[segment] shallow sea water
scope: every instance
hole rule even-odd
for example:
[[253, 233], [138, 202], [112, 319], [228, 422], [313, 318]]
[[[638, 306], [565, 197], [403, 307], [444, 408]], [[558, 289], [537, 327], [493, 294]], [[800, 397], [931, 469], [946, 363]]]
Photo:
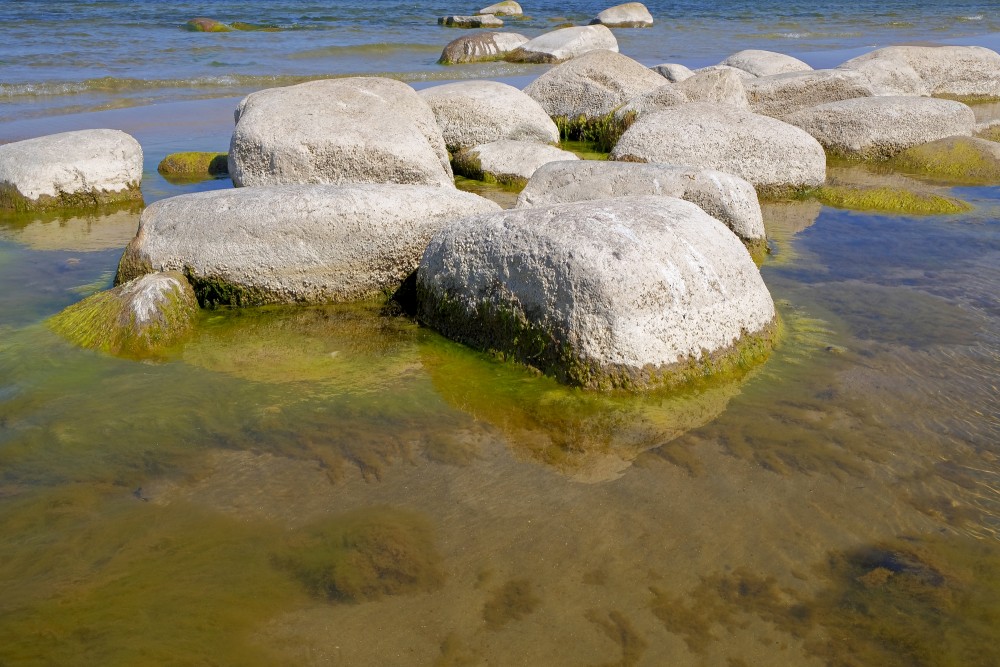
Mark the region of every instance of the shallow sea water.
[[[783, 338], [769, 360], [742, 376], [673, 394], [632, 397], [586, 394], [470, 351], [375, 305], [204, 311], [195, 337], [160, 358], [135, 362], [76, 349], [46, 329], [45, 319], [110, 282], [122, 248], [136, 230], [137, 212], [95, 216], [0, 217], [0, 634], [0, 664], [483, 665], [990, 665], [1000, 663], [1000, 390], [1000, 187], [950, 188], [976, 208], [968, 214], [922, 218], [844, 212], [805, 201], [764, 206], [772, 249], [761, 270], [782, 314]], [[225, 150], [236, 100], [222, 99], [44, 118], [16, 117], [0, 126], [0, 141], [74, 127], [118, 126], [136, 135], [145, 147], [145, 201], [229, 183], [169, 184], [154, 172], [158, 160], [174, 150]]]

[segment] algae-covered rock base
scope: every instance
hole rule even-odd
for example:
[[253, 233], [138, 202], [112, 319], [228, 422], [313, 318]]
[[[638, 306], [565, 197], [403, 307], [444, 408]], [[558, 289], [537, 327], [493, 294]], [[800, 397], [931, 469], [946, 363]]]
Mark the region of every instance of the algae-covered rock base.
[[99, 129], [67, 132], [30, 139], [0, 146], [0, 210], [30, 211], [64, 209], [83, 209], [124, 202], [142, 201], [139, 185], [142, 177], [142, 148], [132, 136], [118, 130]]
[[201, 180], [228, 176], [228, 154], [215, 152], [181, 152], [167, 155], [158, 165], [157, 171], [169, 180], [184, 181]]
[[178, 272], [165, 272], [145, 275], [106, 291], [100, 292], [70, 306], [49, 320], [50, 328], [77, 345], [116, 355], [137, 356], [156, 355], [191, 333], [198, 310], [198, 304], [193, 291], [184, 275]]
[[528, 38], [517, 33], [488, 31], [460, 37], [446, 44], [438, 61], [439, 64], [448, 65], [476, 62], [486, 62], [503, 59], [506, 54], [527, 42]]
[[958, 184], [973, 185], [977, 184], [988, 185], [1000, 184], [1000, 143], [976, 137], [951, 137], [912, 147], [895, 156], [891, 161], [891, 167], [902, 172]]
[[418, 315], [421, 320], [450, 338], [534, 367], [564, 383], [599, 389], [637, 389], [676, 385], [754, 363], [769, 354], [775, 321], [774, 304], [748, 252], [729, 229], [694, 205], [673, 197], [634, 197], [538, 207], [470, 217], [450, 223], [434, 236], [421, 261], [417, 276]]

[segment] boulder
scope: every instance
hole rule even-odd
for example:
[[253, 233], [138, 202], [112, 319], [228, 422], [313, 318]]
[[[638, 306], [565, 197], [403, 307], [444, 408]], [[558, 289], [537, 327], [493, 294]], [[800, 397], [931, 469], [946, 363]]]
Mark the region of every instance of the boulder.
[[711, 102], [728, 105], [741, 109], [749, 109], [744, 81], [734, 70], [724, 69], [718, 69], [709, 71], [698, 72], [675, 85], [677, 90], [685, 96], [690, 102]]
[[476, 80], [446, 84], [421, 90], [418, 94], [432, 109], [448, 150], [453, 152], [466, 148], [504, 139], [545, 143], [556, 143], [560, 140], [558, 128], [545, 111], [537, 102], [517, 88], [500, 82]]
[[725, 370], [768, 353], [776, 314], [773, 302], [747, 250], [726, 227], [693, 204], [674, 198], [654, 196], [600, 200], [507, 211], [455, 220], [435, 235], [422, 257], [417, 275], [418, 318], [451, 339], [528, 364], [564, 383], [599, 389], [636, 389], [675, 384]]
[[229, 155], [229, 171], [235, 186], [309, 183], [380, 183], [425, 184], [453, 187], [453, 177], [443, 139], [431, 110], [409, 85], [388, 78], [357, 77], [314, 81], [287, 87], [267, 89], [253, 93], [242, 100], [236, 111], [237, 124], [231, 140]]
[[610, 27], [629, 28], [651, 27], [653, 23], [653, 18], [647, 8], [640, 2], [630, 2], [602, 10], [589, 24], [599, 24]]
[[728, 71], [734, 73], [745, 81], [748, 81], [757, 77], [757, 76], [745, 70], [726, 65], [715, 65], [701, 68], [694, 70], [694, 73], [702, 73], [716, 71]]
[[717, 170], [736, 175], [750, 182], [759, 190], [769, 195], [790, 188], [821, 185], [825, 180], [826, 157], [821, 145], [803, 130], [775, 119], [722, 105], [702, 103], [692, 103], [642, 116], [623, 135], [610, 155], [613, 160], [665, 163]]
[[524, 92], [537, 101], [550, 116], [574, 119], [581, 117], [592, 120], [605, 117], [621, 105], [638, 96], [664, 85], [662, 76], [630, 58], [611, 51], [594, 51], [551, 69], [537, 78], [525, 88]]
[[955, 135], [972, 135], [976, 125], [974, 114], [967, 105], [953, 101], [918, 97], [893, 96], [860, 98], [828, 103], [800, 110], [784, 117], [787, 122], [801, 128], [817, 139], [833, 155], [854, 159], [885, 160], [910, 147]]
[[652, 112], [676, 107], [689, 102], [687, 95], [683, 92], [677, 84], [666, 84], [634, 98], [620, 107], [615, 112], [615, 118], [622, 122], [629, 123], [641, 116]]
[[784, 54], [764, 50], [748, 49], [733, 54], [719, 63], [720, 65], [734, 67], [745, 71], [755, 76], [768, 76], [783, 73], [812, 70], [811, 66], [800, 60]]
[[27, 210], [43, 210], [63, 208], [90, 208], [101, 205], [143, 200], [140, 189], [143, 166], [142, 148], [134, 138], [123, 132], [110, 128], [66, 132], [0, 145], [0, 209]]
[[878, 93], [866, 75], [856, 71], [835, 69], [801, 71], [755, 78], [744, 83], [751, 111], [779, 119], [800, 109], [835, 101], [872, 96]]
[[574, 154], [549, 145], [525, 141], [502, 140], [463, 150], [454, 156], [455, 171], [470, 178], [498, 183], [515, 187], [522, 187], [539, 167], [550, 162], [580, 159]]
[[618, 52], [617, 40], [607, 27], [600, 25], [578, 26], [564, 28], [545, 33], [530, 40], [516, 49], [508, 53], [505, 59], [511, 62], [544, 63], [561, 63], [594, 51], [609, 51]]
[[133, 279], [110, 290], [102, 291], [66, 308], [48, 321], [50, 328], [77, 345], [113, 354], [143, 356], [160, 352], [181, 339], [192, 330], [198, 313], [198, 303], [192, 288], [183, 274], [174, 271], [162, 273], [152, 273]]
[[489, 6], [479, 10], [476, 14], [485, 15], [490, 14], [500, 16], [519, 16], [523, 15], [523, 11], [520, 5], [513, 0], [502, 0], [504, 1]]
[[917, 174], [952, 183], [963, 184], [1000, 185], [1000, 143], [980, 138], [959, 136], [941, 139], [912, 147], [900, 153], [893, 158], [891, 163], [894, 169], [907, 173]]
[[860, 71], [867, 75], [875, 85], [879, 85], [884, 89], [881, 94], [952, 96], [966, 98], [1000, 98], [1000, 54], [987, 48], [975, 46], [893, 46], [876, 50], [843, 63], [840, 68]]
[[759, 201], [754, 187], [744, 179], [718, 171], [661, 164], [645, 164], [604, 161], [567, 161], [547, 163], [535, 172], [518, 198], [517, 208], [527, 208], [562, 203], [644, 195], [656, 195], [680, 198], [697, 205], [710, 215], [722, 222], [745, 242], [755, 243], [765, 241], [765, 233]]
[[527, 37], [516, 33], [496, 32], [481, 32], [460, 37], [448, 43], [443, 50], [437, 63], [446, 65], [501, 60], [507, 53], [515, 49], [528, 41]]
[[126, 248], [118, 269], [117, 283], [154, 271], [179, 270], [188, 276], [201, 302], [252, 305], [272, 303], [313, 303], [361, 300], [395, 290], [416, 267], [419, 257], [433, 233], [448, 220], [470, 214], [499, 210], [499, 206], [478, 196], [453, 189], [429, 186], [353, 184], [268, 186], [187, 194], [158, 201], [143, 211], [138, 232]]
[[664, 77], [669, 81], [675, 83], [682, 81], [694, 75], [693, 71], [683, 65], [670, 63], [664, 63], [650, 68]]
[[187, 30], [195, 32], [226, 32], [231, 30], [232, 28], [214, 19], [203, 17], [188, 20], [184, 25]]
[[228, 157], [227, 153], [207, 152], [182, 152], [167, 155], [158, 165], [157, 171], [168, 180], [179, 181], [191, 181], [228, 176]]
[[503, 26], [503, 21], [494, 15], [490, 14], [482, 14], [484, 15], [461, 16], [447, 16], [438, 18], [438, 24], [448, 27], [463, 28], [497, 28]]

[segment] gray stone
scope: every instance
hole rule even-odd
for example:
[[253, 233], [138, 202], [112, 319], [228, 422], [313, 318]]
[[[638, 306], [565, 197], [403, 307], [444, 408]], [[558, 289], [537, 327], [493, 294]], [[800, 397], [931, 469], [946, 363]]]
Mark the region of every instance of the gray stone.
[[482, 180], [490, 180], [503, 184], [515, 186], [523, 186], [539, 167], [550, 162], [580, 159], [575, 154], [562, 150], [550, 145], [524, 141], [502, 140], [466, 149], [454, 156], [455, 171], [470, 178]]
[[746, 81], [757, 78], [757, 76], [745, 70], [727, 65], [713, 65], [694, 70], [694, 73], [702, 73], [716, 71], [729, 71], [736, 74]]
[[601, 24], [609, 27], [630, 28], [652, 27], [653, 23], [653, 17], [645, 6], [638, 2], [629, 2], [602, 10], [589, 24]]
[[693, 204], [675, 198], [652, 196], [600, 200], [507, 211], [455, 220], [434, 236], [421, 260], [417, 275], [419, 319], [449, 337], [480, 349], [491, 350], [533, 366], [563, 382], [586, 387], [635, 389], [674, 384], [713, 371], [732, 368], [741, 353], [766, 354], [775, 317], [774, 304], [747, 250], [726, 227]]
[[694, 203], [710, 215], [722, 222], [744, 241], [758, 242], [766, 238], [759, 201], [754, 187], [744, 179], [718, 171], [669, 165], [586, 160], [582, 161], [553, 162], [540, 167], [534, 174], [518, 198], [517, 208], [526, 208], [553, 204], [641, 195], [659, 195], [679, 198]]
[[987, 48], [975, 46], [894, 46], [876, 50], [843, 63], [840, 68], [863, 71], [875, 84], [882, 86], [884, 94], [921, 95], [947, 95], [961, 97], [978, 97], [995, 98], [1000, 97], [1000, 54]]
[[506, 60], [513, 62], [544, 63], [561, 63], [594, 51], [609, 51], [618, 52], [618, 43], [612, 32], [607, 27], [600, 25], [561, 28], [538, 36], [507, 54]]
[[664, 85], [662, 76], [628, 57], [609, 51], [594, 51], [551, 69], [526, 87], [523, 91], [537, 101], [551, 117], [598, 119], [606, 116], [621, 105], [642, 94]]
[[800, 60], [784, 54], [763, 50], [749, 49], [735, 53], [723, 60], [720, 64], [744, 70], [756, 76], [768, 76], [791, 72], [812, 70], [811, 66]]
[[711, 102], [728, 105], [741, 109], [749, 109], [744, 79], [732, 70], [723, 69], [699, 72], [674, 85], [690, 102]]
[[518, 3], [513, 0], [502, 0], [504, 1], [489, 6], [479, 10], [477, 13], [481, 15], [491, 14], [499, 16], [520, 16], [524, 14], [522, 8]]
[[418, 93], [433, 111], [448, 150], [454, 152], [461, 149], [504, 139], [545, 143], [556, 143], [560, 140], [558, 128], [541, 106], [522, 91], [510, 85], [498, 82], [477, 80], [452, 83], [424, 89]]
[[828, 103], [800, 110], [785, 117], [786, 121], [801, 128], [817, 139], [830, 153], [838, 156], [859, 159], [884, 160], [910, 147], [951, 136], [972, 134], [976, 126], [974, 114], [968, 106], [956, 101], [916, 97], [893, 96], [860, 98]]
[[487, 61], [502, 60], [507, 53], [517, 48], [528, 41], [527, 37], [516, 33], [500, 32], [482, 32], [468, 35], [464, 35], [447, 44], [443, 50], [437, 63], [446, 65]]
[[432, 234], [449, 220], [471, 214], [499, 210], [499, 205], [472, 194], [434, 186], [361, 184], [265, 186], [189, 194], [158, 201], [143, 211], [137, 236], [128, 244], [119, 266], [117, 283], [154, 271], [179, 270], [188, 276], [201, 300], [243, 305], [275, 303], [316, 303], [360, 300], [395, 290], [416, 267], [421, 254]]
[[760, 77], [745, 82], [745, 87], [751, 110], [756, 113], [779, 118], [801, 109], [831, 102], [875, 95], [876, 91], [867, 76], [857, 71], [834, 69], [825, 69], [802, 72], [796, 72]]
[[635, 98], [618, 108], [615, 112], [615, 117], [620, 121], [627, 121], [632, 120], [652, 112], [676, 107], [689, 102], [687, 95], [681, 90], [677, 84], [665, 84]]
[[118, 130], [96, 129], [61, 133], [0, 145], [0, 209], [33, 210], [64, 208], [84, 208], [124, 201], [142, 201], [140, 187], [143, 160], [141, 146], [132, 136]]
[[375, 77], [355, 77], [314, 81], [287, 87], [267, 89], [253, 93], [242, 100], [236, 111], [237, 124], [231, 140], [229, 155], [229, 171], [235, 186], [314, 183], [384, 183], [425, 184], [453, 187], [453, 177], [443, 139], [431, 110], [409, 85], [392, 79]]
[[682, 81], [694, 75], [694, 72], [685, 66], [680, 64], [668, 63], [664, 63], [651, 68], [669, 81], [675, 83]]
[[621, 137], [611, 154], [613, 160], [665, 163], [718, 170], [738, 176], [750, 182], [759, 190], [769, 192], [790, 187], [817, 186], [825, 181], [826, 157], [822, 147], [814, 138], [799, 128], [775, 119], [726, 106], [703, 103], [692, 103], [642, 116]]
[[448, 27], [461, 28], [497, 28], [503, 26], [503, 21], [494, 15], [490, 14], [481, 14], [483, 15], [459, 16], [455, 15], [442, 17], [438, 18], [438, 24]]

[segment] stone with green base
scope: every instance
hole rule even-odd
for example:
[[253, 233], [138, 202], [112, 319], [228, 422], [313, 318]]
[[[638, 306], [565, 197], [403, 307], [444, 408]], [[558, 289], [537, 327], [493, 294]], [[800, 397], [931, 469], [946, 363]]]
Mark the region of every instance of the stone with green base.
[[220, 177], [228, 175], [228, 154], [215, 152], [183, 152], [168, 154], [159, 164], [157, 169], [159, 173], [169, 180], [201, 180]]
[[549, 145], [536, 142], [501, 140], [463, 150], [456, 154], [453, 159], [453, 165], [456, 172], [466, 177], [489, 182], [493, 182], [519, 189], [525, 185], [539, 167], [555, 161], [580, 160], [575, 154]]
[[626, 28], [638, 28], [651, 27], [654, 21], [652, 16], [643, 3], [635, 2], [630, 2], [605, 9], [590, 21], [590, 25], [601, 24], [609, 27]]
[[925, 176], [957, 184], [976, 185], [1000, 185], [1000, 143], [981, 138], [960, 136], [946, 138], [912, 147], [895, 156], [890, 162], [892, 168], [906, 173]]
[[230, 32], [232, 28], [214, 19], [204, 17], [200, 17], [189, 20], [185, 23], [184, 28], [193, 32]]
[[523, 10], [520, 4], [513, 0], [502, 0], [502, 1], [488, 6], [479, 10], [476, 14], [485, 15], [490, 14], [500, 16], [523, 16]]
[[448, 43], [444, 48], [437, 63], [444, 65], [448, 65], [477, 62], [486, 62], [502, 60], [507, 53], [517, 48], [528, 41], [527, 37], [518, 33], [487, 31], [464, 35]]
[[768, 355], [775, 330], [775, 306], [748, 252], [730, 230], [696, 206], [680, 199], [652, 196], [563, 204], [468, 217], [448, 224], [431, 240], [417, 271], [418, 317], [426, 324], [457, 341], [532, 366], [566, 384], [601, 390], [637, 390], [676, 385], [751, 365]]
[[193, 291], [185, 276], [177, 271], [145, 275], [106, 291], [100, 292], [68, 307], [48, 321], [49, 327], [75, 344], [115, 355], [134, 356], [154, 355], [178, 342], [192, 330], [198, 310], [198, 304]]
[[12, 143], [0, 146], [0, 210], [33, 211], [64, 209], [85, 209], [127, 202], [142, 201], [140, 186], [142, 175], [142, 148], [134, 138], [120, 130], [99, 129], [65, 132]]

